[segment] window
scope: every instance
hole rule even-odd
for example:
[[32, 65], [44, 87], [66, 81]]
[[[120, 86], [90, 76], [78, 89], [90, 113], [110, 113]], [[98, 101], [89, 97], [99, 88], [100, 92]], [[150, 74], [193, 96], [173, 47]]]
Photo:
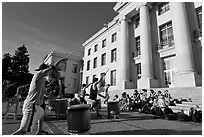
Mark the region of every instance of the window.
[[201, 6], [197, 8], [196, 11], [199, 25], [199, 28], [202, 28], [202, 6]]
[[65, 63], [61, 63], [60, 70], [61, 71], [66, 72], [66, 68], [67, 64], [65, 61]]
[[112, 33], [111, 41], [112, 43], [116, 41], [116, 33], [114, 33], [113, 35]]
[[97, 66], [97, 57], [95, 57], [93, 63], [93, 68], [96, 68]]
[[134, 28], [138, 28], [140, 23], [140, 17], [139, 13], [138, 13], [135, 18], [135, 21]]
[[94, 52], [98, 51], [98, 45], [97, 43], [94, 47]]
[[141, 55], [140, 44], [140, 36], [136, 37], [135, 41], [136, 39], [136, 56], [137, 56]]
[[105, 38], [102, 42], [102, 48], [106, 47], [106, 40]]
[[89, 83], [89, 76], [87, 76], [86, 79], [86, 85], [90, 84]]
[[115, 86], [116, 84], [116, 70], [112, 70], [111, 72], [111, 76], [110, 79], [111, 77], [110, 84], [111, 86]]
[[77, 73], [77, 64], [73, 64], [72, 69], [72, 73]]
[[90, 61], [91, 60], [87, 61], [87, 71], [90, 70]]
[[161, 3], [159, 6], [159, 15], [160, 15], [168, 11], [169, 9], [170, 11], [170, 7], [169, 2], [164, 2], [166, 3]]
[[111, 51], [111, 62], [115, 62], [116, 60], [116, 48], [112, 50]]
[[169, 57], [165, 58], [162, 60], [163, 62], [164, 78], [165, 85], [168, 87], [169, 87], [173, 85], [173, 78], [177, 71], [176, 64], [176, 57], [174, 56]]
[[137, 79], [140, 79], [141, 77], [141, 63], [137, 63], [139, 64], [136, 64], [137, 75]]
[[161, 42], [164, 47], [166, 45], [171, 46], [172, 43], [173, 45], [174, 38], [173, 33], [172, 22], [171, 21], [161, 26], [160, 27], [160, 44]]
[[105, 65], [106, 63], [106, 53], [105, 53], [101, 55], [101, 66]]
[[91, 49], [92, 48], [88, 49], [88, 57], [91, 53]]
[[[105, 85], [105, 76], [104, 76], [101, 81], [100, 83], [100, 87], [106, 86]], [[104, 73], [101, 73], [101, 77], [102, 77]]]

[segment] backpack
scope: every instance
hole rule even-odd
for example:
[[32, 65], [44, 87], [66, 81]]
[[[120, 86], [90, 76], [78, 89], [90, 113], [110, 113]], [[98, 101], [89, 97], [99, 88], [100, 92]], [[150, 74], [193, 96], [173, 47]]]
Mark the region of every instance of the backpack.
[[166, 115], [173, 114], [174, 113], [172, 109], [168, 107], [164, 109], [164, 114]]

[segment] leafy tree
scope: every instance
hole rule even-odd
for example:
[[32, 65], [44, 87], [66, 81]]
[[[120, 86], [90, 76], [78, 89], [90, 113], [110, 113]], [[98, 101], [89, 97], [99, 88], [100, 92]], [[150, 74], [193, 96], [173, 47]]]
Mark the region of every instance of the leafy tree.
[[12, 58], [10, 54], [9, 53], [5, 53], [3, 56], [2, 61], [2, 81], [4, 81], [10, 74], [11, 76], [12, 71], [12, 67], [11, 69], [12, 63]]
[[26, 48], [24, 44], [23, 46], [18, 48], [15, 52], [15, 56], [14, 54], [13, 59], [12, 69], [14, 73], [18, 73], [22, 74], [23, 72], [23, 74], [27, 73], [25, 74], [29, 73], [29, 56], [27, 48]]

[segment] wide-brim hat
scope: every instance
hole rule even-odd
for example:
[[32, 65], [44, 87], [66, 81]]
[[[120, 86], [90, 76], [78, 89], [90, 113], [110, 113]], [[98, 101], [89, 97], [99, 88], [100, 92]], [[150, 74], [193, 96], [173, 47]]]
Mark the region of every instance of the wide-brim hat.
[[40, 67], [34, 70], [37, 71], [38, 71], [46, 69], [50, 67], [49, 65], [43, 63], [39, 66]]

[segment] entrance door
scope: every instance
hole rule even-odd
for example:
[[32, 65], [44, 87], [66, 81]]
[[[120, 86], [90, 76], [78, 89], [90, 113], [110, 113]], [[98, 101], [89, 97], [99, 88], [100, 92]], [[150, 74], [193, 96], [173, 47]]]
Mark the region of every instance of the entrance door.
[[163, 61], [164, 78], [166, 87], [174, 87], [173, 84], [173, 78], [177, 70], [176, 67], [175, 62], [176, 64], [175, 60], [176, 58], [175, 56], [171, 56], [171, 57], [164, 58]]

